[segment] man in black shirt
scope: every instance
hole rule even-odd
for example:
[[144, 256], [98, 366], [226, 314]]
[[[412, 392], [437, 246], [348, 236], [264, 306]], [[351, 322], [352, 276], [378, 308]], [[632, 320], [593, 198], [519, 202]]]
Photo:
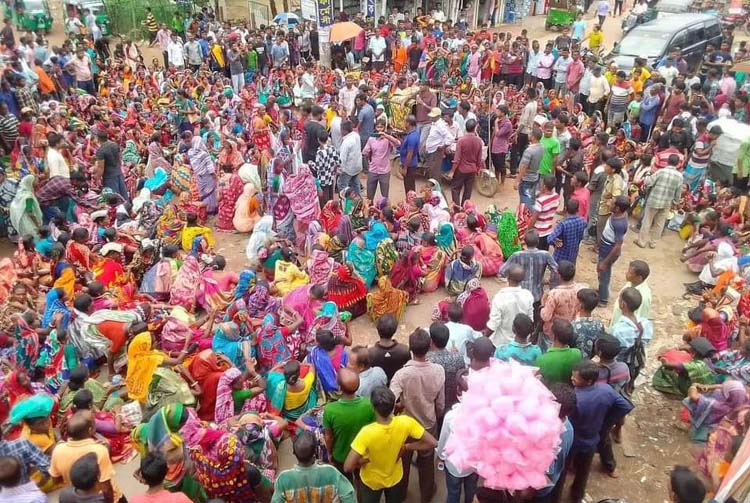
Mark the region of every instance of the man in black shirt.
[[318, 105], [313, 105], [311, 112], [311, 118], [306, 121], [304, 125], [305, 140], [304, 147], [302, 151], [302, 160], [305, 164], [315, 160], [319, 144], [318, 141], [319, 133], [326, 130], [322, 123], [322, 117], [325, 109]]
[[108, 139], [108, 132], [104, 129], [99, 129], [96, 134], [101, 145], [96, 153], [96, 176], [100, 178], [102, 182], [102, 186], [109, 188], [120, 195], [127, 201], [129, 201], [128, 193], [121, 167], [121, 152], [118, 144]]
[[369, 348], [369, 357], [371, 366], [382, 368], [386, 374], [389, 384], [396, 371], [400, 369], [410, 360], [411, 356], [409, 349], [406, 345], [397, 342], [392, 339], [397, 329], [398, 323], [395, 317], [391, 314], [387, 314], [380, 317], [377, 321], [376, 326], [380, 339], [375, 345]]

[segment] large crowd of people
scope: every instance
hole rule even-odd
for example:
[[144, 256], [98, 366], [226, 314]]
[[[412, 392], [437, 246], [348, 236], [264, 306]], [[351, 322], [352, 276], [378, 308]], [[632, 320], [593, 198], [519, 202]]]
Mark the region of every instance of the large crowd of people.
[[[750, 125], [749, 76], [732, 68], [749, 55], [726, 29], [720, 47], [708, 47], [702, 64], [690, 68], [677, 49], [651, 67], [638, 57], [629, 72], [601, 59], [608, 1], [599, 0], [599, 23], [589, 32], [583, 16], [549, 42], [498, 31], [470, 30], [464, 20], [440, 22], [420, 11], [412, 20], [397, 11], [377, 21], [354, 17], [363, 29], [354, 39], [330, 46], [330, 68], [320, 64], [319, 32], [307, 21], [290, 28], [237, 26], [217, 21], [208, 9], [159, 24], [149, 9], [143, 26], [164, 57], [146, 61], [134, 40], [110, 47], [92, 15], [66, 24], [68, 38], [58, 48], [37, 34], [15, 32], [9, 18], [0, 32], [0, 51], [6, 64], [0, 79], [0, 232], [18, 247], [0, 262], [0, 364], [2, 368], [0, 501], [43, 502], [58, 489], [60, 502], [348, 502], [404, 502], [409, 478], [418, 476], [418, 501], [434, 501], [437, 470], [443, 471], [448, 502], [548, 501], [583, 501], [596, 452], [606, 475], [618, 477], [615, 453], [654, 332], [650, 278], [652, 271], [643, 259], [628, 263], [625, 288], [611, 292], [612, 271], [625, 246], [656, 248], [666, 228], [685, 240], [681, 261], [698, 276], [684, 294], [695, 302], [681, 346], [663, 353], [652, 386], [682, 399], [691, 440], [705, 444], [696, 472], [677, 466], [670, 475], [670, 498], [678, 503], [697, 503], [720, 488], [748, 428], [750, 365], [747, 226], [750, 135], [735, 143], [726, 133]], [[544, 486], [512, 493], [490, 485], [446, 451], [470, 375], [509, 362], [532, 367], [559, 403], [564, 429]], [[479, 175], [513, 186], [518, 196], [480, 209], [472, 198]], [[438, 290], [446, 294], [404, 342], [394, 340], [399, 324], [425, 296]], [[124, 494], [115, 479], [115, 464], [139, 457], [140, 494]], [[246, 235], [242, 269], [232, 271], [217, 251], [230, 234]], [[575, 279], [583, 245], [593, 247], [598, 281], [595, 289]], [[349, 327], [356, 317], [369, 317], [380, 339], [368, 348]], [[280, 471], [278, 447], [291, 441], [297, 465]], [[504, 284], [491, 298], [484, 278]], [[403, 200], [391, 185], [403, 181]]]

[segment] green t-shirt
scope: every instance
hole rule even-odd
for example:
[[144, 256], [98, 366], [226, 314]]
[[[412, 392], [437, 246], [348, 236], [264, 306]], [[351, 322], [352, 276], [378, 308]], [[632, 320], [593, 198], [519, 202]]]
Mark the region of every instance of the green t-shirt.
[[349, 453], [351, 444], [362, 427], [375, 421], [375, 415], [373, 407], [369, 399], [364, 397], [357, 397], [353, 399], [341, 399], [325, 406], [323, 416], [323, 424], [324, 428], [332, 430], [334, 438], [332, 457], [335, 461], [343, 463]]
[[560, 141], [556, 138], [543, 136], [539, 143], [544, 147], [544, 152], [539, 169], [539, 174], [542, 176], [552, 174], [555, 157], [560, 154]]
[[258, 66], [258, 53], [253, 49], [248, 51], [246, 57], [247, 68], [250, 70], [257, 70]]
[[544, 380], [547, 384], [558, 383], [570, 383], [572, 372], [572, 366], [583, 358], [579, 349], [575, 348], [561, 348], [551, 347], [548, 351], [537, 358], [535, 366], [539, 368]]

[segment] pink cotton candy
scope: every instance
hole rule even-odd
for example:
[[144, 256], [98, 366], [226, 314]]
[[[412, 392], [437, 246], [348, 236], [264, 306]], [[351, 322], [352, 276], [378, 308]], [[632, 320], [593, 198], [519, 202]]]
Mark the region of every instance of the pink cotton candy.
[[468, 389], [463, 395], [446, 447], [449, 460], [461, 469], [472, 468], [483, 478], [488, 487], [514, 491], [530, 488], [541, 488], [547, 484], [546, 470], [555, 458], [563, 426], [559, 418], [559, 406], [550, 392], [535, 376], [532, 369], [513, 362], [493, 362], [489, 367], [469, 374]]

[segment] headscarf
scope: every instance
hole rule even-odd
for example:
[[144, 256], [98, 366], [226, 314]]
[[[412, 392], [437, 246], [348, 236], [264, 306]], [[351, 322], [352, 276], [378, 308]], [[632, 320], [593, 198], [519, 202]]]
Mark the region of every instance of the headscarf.
[[235, 415], [234, 402], [232, 394], [232, 385], [235, 380], [242, 376], [242, 372], [234, 366], [224, 372], [219, 380], [217, 388], [217, 396], [215, 410], [214, 414], [216, 423], [219, 424]]
[[[16, 193], [9, 207], [9, 214], [11, 224], [18, 234], [22, 236], [28, 234], [32, 234], [36, 236], [38, 232], [38, 224], [42, 224], [43, 215], [38, 201], [35, 196], [33, 186], [35, 179], [34, 175], [26, 175], [20, 182]], [[27, 211], [27, 200], [32, 200], [31, 211]], [[31, 220], [31, 216], [35, 217], [37, 224]]]
[[11, 408], [9, 422], [14, 425], [19, 423], [24, 420], [41, 418], [45, 418], [51, 415], [54, 404], [54, 400], [51, 396], [44, 394], [36, 394], [18, 402]]
[[125, 382], [127, 387], [129, 397], [140, 402], [144, 402], [147, 396], [148, 391], [154, 372], [157, 368], [164, 360], [165, 356], [163, 353], [151, 349], [152, 342], [150, 332], [142, 332], [132, 339], [128, 347], [127, 355], [128, 359], [127, 373]]
[[266, 215], [261, 218], [255, 226], [246, 246], [246, 255], [249, 260], [257, 260], [259, 251], [265, 246], [267, 242], [275, 237], [275, 233], [273, 230], [273, 217], [270, 215]]
[[291, 359], [291, 352], [277, 324], [276, 319], [273, 313], [269, 313], [264, 316], [258, 335], [258, 348], [259, 350], [258, 361], [261, 366], [265, 368], [270, 369], [281, 363]]
[[374, 222], [368, 232], [367, 230], [364, 234], [365, 245], [368, 250], [374, 252], [380, 242], [385, 239], [389, 237], [389, 234], [386, 227], [383, 223], [379, 222]]
[[311, 284], [327, 284], [328, 280], [333, 273], [336, 263], [334, 259], [330, 258], [328, 252], [321, 250], [313, 250], [308, 266], [308, 270]]
[[397, 320], [400, 319], [408, 302], [409, 297], [408, 293], [402, 290], [395, 288], [388, 276], [381, 276], [378, 280], [378, 290], [367, 294], [368, 313], [373, 321], [375, 321], [385, 314], [391, 314], [395, 316]]
[[240, 273], [237, 284], [234, 298], [238, 299], [245, 296], [256, 284], [257, 277], [255, 272], [253, 270], [247, 269]]
[[329, 234], [333, 234], [336, 232], [343, 215], [340, 205], [333, 200], [329, 200], [324, 206], [321, 212], [321, 222], [325, 230]]
[[377, 273], [374, 253], [365, 247], [361, 240], [355, 240], [349, 245], [347, 256], [347, 262], [352, 263], [356, 272], [362, 279], [366, 286], [370, 286], [374, 280]]
[[455, 245], [455, 236], [454, 229], [452, 224], [448, 222], [442, 222], [439, 224], [438, 231], [436, 236], [436, 241], [438, 246], [445, 251], [452, 251], [452, 249]]
[[289, 175], [284, 186], [284, 191], [290, 201], [291, 209], [298, 221], [302, 223], [310, 223], [317, 217], [320, 211], [319, 200], [317, 196], [317, 189], [314, 178], [310, 170], [306, 164], [303, 164], [298, 167], [297, 173]]

